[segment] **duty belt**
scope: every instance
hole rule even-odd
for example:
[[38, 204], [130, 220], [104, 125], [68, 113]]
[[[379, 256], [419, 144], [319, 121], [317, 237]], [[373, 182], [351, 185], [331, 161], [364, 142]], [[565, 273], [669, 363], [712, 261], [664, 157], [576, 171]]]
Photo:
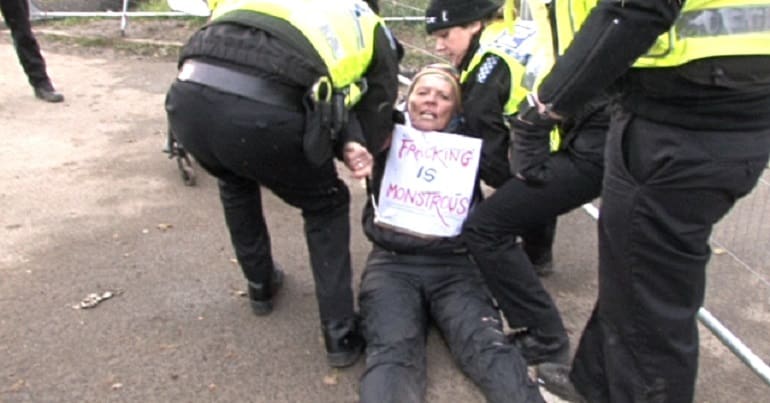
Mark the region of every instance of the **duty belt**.
[[300, 88], [281, 84], [267, 79], [237, 71], [224, 67], [196, 60], [186, 60], [183, 64], [177, 77], [179, 81], [193, 82], [213, 88], [223, 92], [239, 96], [263, 103], [300, 112], [303, 108], [302, 99], [304, 92]]

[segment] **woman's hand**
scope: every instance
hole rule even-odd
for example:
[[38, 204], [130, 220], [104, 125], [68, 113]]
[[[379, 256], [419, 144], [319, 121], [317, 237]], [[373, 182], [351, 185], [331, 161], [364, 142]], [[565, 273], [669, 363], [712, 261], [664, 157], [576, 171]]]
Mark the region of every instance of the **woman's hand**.
[[348, 169], [352, 172], [352, 176], [357, 179], [362, 179], [371, 175], [373, 162], [373, 157], [364, 146], [357, 142], [350, 142], [346, 143], [343, 149], [343, 160]]

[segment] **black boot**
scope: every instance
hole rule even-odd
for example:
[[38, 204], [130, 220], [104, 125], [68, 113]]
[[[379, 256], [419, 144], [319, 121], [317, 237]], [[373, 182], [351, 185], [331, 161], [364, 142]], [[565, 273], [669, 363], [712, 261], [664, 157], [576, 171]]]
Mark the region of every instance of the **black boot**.
[[547, 252], [535, 257], [530, 257], [531, 262], [535, 271], [539, 277], [547, 277], [554, 273], [554, 268], [553, 255], [551, 250], [548, 250]]
[[273, 308], [273, 298], [283, 285], [284, 272], [276, 266], [271, 277], [271, 282], [268, 284], [248, 282], [248, 294], [251, 307], [254, 314], [258, 316], [264, 316], [270, 314]]
[[365, 342], [359, 331], [358, 322], [357, 318], [350, 318], [343, 320], [331, 320], [322, 322], [322, 328], [327, 355], [328, 364], [332, 367], [337, 368], [347, 367], [353, 365], [361, 355], [364, 347]]
[[585, 403], [588, 401], [581, 396], [574, 386], [569, 377], [570, 369], [569, 365], [548, 363], [544, 363], [537, 367], [537, 382], [550, 392], [559, 397], [570, 402], [581, 403]]
[[62, 95], [55, 90], [51, 84], [42, 84], [34, 88], [34, 93], [37, 98], [43, 100], [47, 102], [54, 103], [62, 102], [64, 99], [63, 95]]
[[549, 362], [547, 363], [567, 364], [570, 358], [569, 341], [568, 337], [565, 335], [557, 337], [542, 337], [535, 332], [525, 331], [508, 335], [509, 342], [517, 347], [529, 365], [534, 365]]

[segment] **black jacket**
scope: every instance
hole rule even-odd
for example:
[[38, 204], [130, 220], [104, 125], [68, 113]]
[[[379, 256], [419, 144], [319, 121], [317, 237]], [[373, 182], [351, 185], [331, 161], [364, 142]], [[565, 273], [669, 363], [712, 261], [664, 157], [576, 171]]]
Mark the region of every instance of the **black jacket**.
[[[462, 85], [463, 111], [466, 126], [463, 132], [483, 139], [480, 166], [480, 177], [489, 186], [498, 187], [510, 177], [508, 155], [510, 132], [503, 114], [504, 107], [508, 100], [510, 90], [511, 74], [509, 69], [505, 62], [497, 56], [492, 54], [487, 54], [473, 70], [469, 72], [468, 77]], [[479, 47], [478, 34], [473, 40], [465, 57], [461, 64], [460, 68], [464, 70], [467, 66]]]

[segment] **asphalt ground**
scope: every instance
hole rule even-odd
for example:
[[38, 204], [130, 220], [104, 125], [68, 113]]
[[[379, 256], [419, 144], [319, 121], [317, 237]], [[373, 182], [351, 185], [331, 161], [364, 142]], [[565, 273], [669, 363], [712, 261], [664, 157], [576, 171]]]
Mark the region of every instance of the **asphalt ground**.
[[[175, 63], [137, 58], [104, 58], [89, 54], [45, 53], [51, 75], [66, 98], [64, 104], [46, 104], [35, 99], [17, 62], [7, 32], [0, 33], [0, 311], [0, 402], [355, 402], [364, 360], [346, 370], [332, 370], [326, 365], [300, 214], [265, 191], [264, 203], [276, 258], [287, 270], [287, 280], [270, 317], [253, 317], [243, 294], [246, 284], [234, 260], [213, 179], [197, 168], [197, 186], [184, 186], [174, 161], [161, 152], [165, 142], [164, 95], [175, 74]], [[749, 269], [726, 252], [712, 258], [706, 306], [766, 362], [770, 356], [770, 305], [765, 242], [748, 249], [760, 262]], [[555, 252], [557, 273], [544, 281], [560, 308], [575, 344], [594, 301], [596, 289], [596, 241], [594, 220], [580, 208], [560, 219]], [[696, 402], [764, 402], [770, 389], [705, 328], [701, 327], [701, 360]], [[428, 339], [429, 402], [483, 402], [482, 394], [457, 369], [435, 330]], [[359, 215], [365, 195], [360, 185], [352, 182], [352, 248], [356, 287], [369, 246], [360, 230]], [[90, 309], [75, 309], [90, 293], [114, 295]], [[728, 217], [740, 229], [756, 222], [756, 210]], [[768, 234], [760, 229], [751, 242]]]

